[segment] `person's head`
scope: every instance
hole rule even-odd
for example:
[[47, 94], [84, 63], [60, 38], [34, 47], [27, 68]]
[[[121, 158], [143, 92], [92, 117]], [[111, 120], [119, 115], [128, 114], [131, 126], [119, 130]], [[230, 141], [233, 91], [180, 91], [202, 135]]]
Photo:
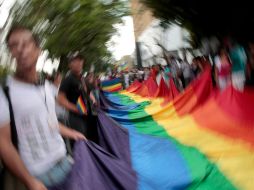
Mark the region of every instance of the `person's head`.
[[6, 38], [6, 41], [9, 49], [13, 58], [15, 58], [17, 63], [16, 72], [21, 73], [26, 73], [26, 72], [36, 68], [36, 64], [41, 51], [40, 47], [39, 46], [39, 42], [35, 35], [34, 36], [32, 32], [28, 28], [20, 26], [15, 26], [10, 29], [10, 30]]
[[249, 44], [249, 50], [251, 55], [254, 55], [254, 42], [251, 41]]
[[80, 75], [82, 73], [84, 62], [84, 60], [83, 56], [82, 56], [78, 54], [77, 55], [73, 55], [69, 60], [69, 67], [72, 73], [76, 75]]
[[199, 65], [201, 61], [201, 57], [198, 56], [198, 57], [193, 58], [192, 63], [192, 65], [195, 69], [198, 65], [198, 63]]
[[90, 72], [91, 73], [88, 73], [87, 77], [86, 77], [88, 82], [90, 83], [94, 83], [94, 78], [95, 80], [94, 75], [94, 73]]
[[155, 72], [156, 70], [158, 72], [160, 69], [160, 65], [156, 64], [157, 65], [154, 65]]
[[224, 48], [223, 46], [219, 48], [219, 53], [218, 51], [219, 56], [223, 56], [227, 55], [227, 51], [225, 47]]
[[251, 68], [253, 68], [254, 70], [254, 41], [250, 41], [249, 44], [249, 50], [250, 62], [249, 60]]
[[238, 44], [237, 40], [233, 38], [229, 38], [228, 44], [228, 48], [227, 46], [228, 50], [231, 50], [237, 46], [238, 46]]
[[176, 58], [172, 55], [171, 57], [170, 55], [170, 61], [175, 61]]

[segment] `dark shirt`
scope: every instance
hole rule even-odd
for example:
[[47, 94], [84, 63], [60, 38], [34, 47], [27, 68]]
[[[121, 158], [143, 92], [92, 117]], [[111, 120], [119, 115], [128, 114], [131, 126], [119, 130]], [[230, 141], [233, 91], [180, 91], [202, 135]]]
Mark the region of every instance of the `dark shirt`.
[[82, 98], [87, 109], [88, 114], [92, 113], [91, 112], [91, 106], [89, 101], [90, 99], [88, 95], [88, 93], [86, 93], [84, 89], [80, 78], [71, 73], [64, 79], [63, 79], [59, 89], [59, 91], [65, 94], [68, 101], [76, 105], [78, 100], [79, 96], [82, 96]]
[[195, 76], [197, 76], [201, 71], [202, 70], [198, 67], [194, 68], [192, 68], [192, 70]]
[[89, 93], [95, 89], [94, 84], [87, 81], [86, 80], [87, 94], [91, 94]]
[[60, 87], [59, 91], [64, 93], [66, 96], [66, 97], [71, 103], [76, 104], [79, 96], [82, 94], [82, 90], [81, 79], [80, 79], [76, 76], [74, 74], [70, 73], [67, 77], [63, 79], [61, 84]]

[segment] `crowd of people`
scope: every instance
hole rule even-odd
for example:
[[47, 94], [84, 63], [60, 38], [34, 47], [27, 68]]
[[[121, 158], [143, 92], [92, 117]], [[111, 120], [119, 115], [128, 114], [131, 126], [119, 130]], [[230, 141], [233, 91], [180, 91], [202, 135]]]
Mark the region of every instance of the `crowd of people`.
[[122, 78], [122, 81], [124, 88], [128, 88], [136, 79], [140, 82], [148, 79], [149, 76], [152, 76], [159, 86], [159, 83], [162, 76], [168, 86], [170, 77], [172, 78], [179, 91], [183, 91], [190, 83], [193, 80], [207, 67], [211, 67], [212, 71], [212, 76], [213, 83], [218, 89], [223, 90], [231, 84], [236, 90], [243, 91], [245, 85], [250, 86], [254, 86], [254, 43], [250, 43], [248, 47], [246, 48], [231, 39], [230, 41], [224, 44], [218, 49], [218, 53], [214, 57], [208, 56], [198, 56], [193, 58], [191, 63], [188, 62], [186, 58], [182, 59], [178, 57], [170, 56], [167, 60], [167, 65], [156, 64], [150, 67], [138, 68], [134, 68], [127, 71], [123, 71], [117, 72], [116, 70], [109, 74], [102, 79]]
[[[39, 43], [29, 29], [22, 27], [14, 27], [10, 31], [7, 37], [7, 43], [11, 53], [17, 62], [17, 67], [15, 73], [7, 78], [0, 91], [0, 158], [11, 173], [18, 177], [24, 186], [30, 190], [43, 190], [63, 182], [70, 171], [73, 162], [67, 155], [67, 149], [71, 153], [75, 140], [86, 140], [86, 136], [96, 142], [96, 131], [88, 129], [96, 125], [96, 111], [99, 101], [100, 80], [107, 80], [115, 78], [122, 78], [124, 88], [128, 88], [135, 80], [142, 82], [152, 76], [159, 86], [162, 77], [169, 87], [169, 80], [172, 79], [179, 91], [183, 91], [186, 87], [208, 67], [212, 68], [212, 77], [215, 85], [222, 90], [231, 84], [237, 90], [242, 91], [245, 85], [254, 86], [254, 43], [250, 43], [247, 49], [233, 40], [226, 42], [218, 49], [218, 54], [212, 57], [203, 56], [195, 57], [190, 64], [186, 58], [181, 59], [173, 56], [168, 57], [165, 65], [156, 64], [150, 67], [142, 68], [136, 68], [126, 71], [117, 72], [116, 70], [100, 78], [92, 72], [87, 74], [84, 78], [82, 71], [85, 60], [80, 54], [73, 54], [68, 60], [69, 71], [64, 77], [59, 73], [55, 73], [50, 79], [52, 83], [42, 80], [36, 70], [36, 65], [40, 52]], [[62, 137], [71, 140], [68, 148]], [[18, 189], [23, 189], [20, 184], [17, 184]]]
[[[56, 74], [53, 78], [54, 84], [48, 80], [44, 80], [36, 70], [36, 65], [41, 51], [38, 40], [29, 29], [21, 26], [11, 28], [6, 39], [11, 54], [16, 60], [16, 69], [14, 73], [6, 78], [1, 85], [0, 92], [0, 158], [5, 167], [0, 169], [0, 189], [39, 190], [44, 190], [62, 183], [67, 177], [71, 170], [73, 163], [71, 156], [67, 152], [66, 144], [63, 139], [64, 138], [71, 140], [71, 151], [75, 140], [86, 140], [88, 126], [94, 126], [92, 119], [92, 107], [97, 105], [95, 90], [91, 88], [93, 81], [89, 75], [85, 80], [82, 76], [82, 71], [84, 62], [84, 58], [79, 55], [74, 55], [70, 57], [68, 66], [70, 70], [66, 76], [61, 80], [61, 74]], [[61, 121], [60, 117], [56, 113], [56, 107], [60, 108], [60, 113], [63, 108], [68, 111], [68, 122]]]

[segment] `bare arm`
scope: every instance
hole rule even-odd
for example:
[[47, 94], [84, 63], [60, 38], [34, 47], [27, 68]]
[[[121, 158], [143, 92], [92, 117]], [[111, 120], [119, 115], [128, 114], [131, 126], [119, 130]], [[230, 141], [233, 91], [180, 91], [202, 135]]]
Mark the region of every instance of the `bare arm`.
[[72, 129], [68, 128], [59, 122], [59, 126], [60, 134], [64, 137], [76, 140], [86, 140], [85, 136], [79, 132]]
[[199, 69], [200, 67], [201, 73], [204, 69], [201, 63], [199, 61], [198, 65]]
[[92, 100], [93, 105], [96, 105], [97, 103], [96, 98], [95, 98], [93, 93], [92, 92], [91, 90], [89, 97], [90, 96], [91, 101]]
[[65, 94], [63, 92], [59, 92], [57, 99], [58, 103], [68, 110], [73, 112], [75, 113], [79, 113], [77, 108], [76, 105], [68, 101], [68, 99], [67, 99]]
[[16, 176], [31, 190], [46, 190], [46, 188], [42, 183], [32, 176], [31, 176], [29, 172], [26, 168], [17, 151], [13, 144], [11, 139], [10, 124], [6, 124], [6, 125], [0, 127], [0, 156], [7, 167], [12, 173]]

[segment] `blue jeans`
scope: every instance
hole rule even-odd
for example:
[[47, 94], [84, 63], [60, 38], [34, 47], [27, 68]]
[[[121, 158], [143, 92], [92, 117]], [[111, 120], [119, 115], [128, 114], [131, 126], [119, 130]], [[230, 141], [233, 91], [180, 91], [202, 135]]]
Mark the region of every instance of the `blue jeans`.
[[72, 168], [73, 161], [72, 158], [66, 156], [54, 165], [50, 170], [43, 174], [37, 177], [45, 186], [50, 187], [55, 186], [60, 184], [65, 180], [67, 176], [70, 172]]

